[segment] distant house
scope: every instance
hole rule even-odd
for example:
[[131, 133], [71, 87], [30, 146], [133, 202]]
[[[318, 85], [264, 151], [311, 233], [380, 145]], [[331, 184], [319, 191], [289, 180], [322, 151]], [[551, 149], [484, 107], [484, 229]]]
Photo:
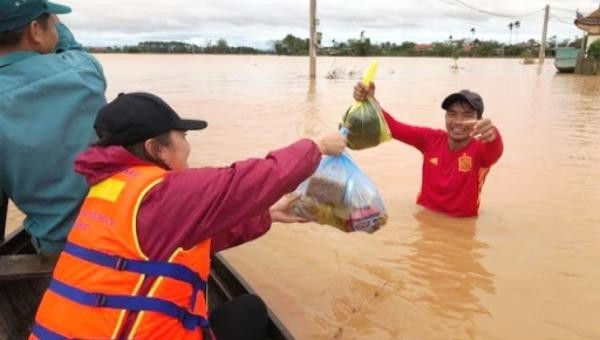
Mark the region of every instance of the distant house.
[[465, 53], [469, 53], [474, 49], [477, 47], [473, 44], [471, 43], [467, 43], [463, 45], [463, 52]]
[[322, 47], [324, 48], [320, 48], [319, 51], [320, 53], [332, 56], [342, 55], [343, 53], [343, 51], [335, 47]]
[[574, 23], [579, 28], [587, 32], [587, 37], [586, 39], [587, 43], [585, 48], [587, 49], [593, 42], [600, 39], [600, 7], [599, 9], [584, 17], [577, 18]]
[[414, 51], [417, 53], [422, 54], [426, 52], [434, 50], [433, 49], [433, 45], [431, 44], [416, 44], [414, 47]]

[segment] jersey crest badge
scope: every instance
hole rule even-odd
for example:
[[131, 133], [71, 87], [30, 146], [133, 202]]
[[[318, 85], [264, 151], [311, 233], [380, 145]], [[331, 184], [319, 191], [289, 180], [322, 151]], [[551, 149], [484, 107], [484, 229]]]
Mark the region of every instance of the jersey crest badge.
[[458, 158], [458, 170], [461, 172], [467, 172], [471, 171], [472, 167], [472, 157], [466, 154], [464, 154]]

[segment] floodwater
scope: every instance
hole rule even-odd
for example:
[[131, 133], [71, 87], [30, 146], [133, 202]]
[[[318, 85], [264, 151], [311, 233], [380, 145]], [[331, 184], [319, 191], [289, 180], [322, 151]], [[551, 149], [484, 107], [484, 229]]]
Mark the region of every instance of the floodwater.
[[[551, 59], [542, 67], [521, 64], [518, 59], [460, 59], [456, 71], [450, 58], [380, 58], [376, 81], [378, 101], [398, 119], [413, 124], [443, 128], [442, 99], [451, 92], [466, 88], [479, 92], [485, 100], [485, 116], [491, 118], [504, 136], [505, 154], [489, 173], [482, 195], [482, 204], [479, 218], [455, 219], [425, 210], [414, 204], [420, 185], [421, 157], [417, 151], [396, 141], [350, 154], [379, 187], [389, 213], [388, 225], [374, 234], [346, 234], [336, 229], [311, 223], [290, 225], [274, 224], [270, 232], [260, 239], [223, 253], [262, 297], [297, 339], [599, 339], [600, 331], [600, 78], [556, 74]], [[203, 118], [209, 121], [209, 129], [187, 135], [193, 146], [192, 165], [226, 165], [236, 160], [265, 155], [269, 150], [279, 148], [302, 137], [312, 137], [335, 128], [351, 102], [352, 87], [372, 58], [319, 58], [317, 81], [307, 79], [308, 61], [305, 57], [173, 55], [99, 55], [109, 82], [109, 99], [123, 91], [147, 91], [157, 93], [171, 103], [183, 116]], [[324, 76], [336, 69], [340, 78], [331, 81]], [[18, 217], [12, 216], [11, 225], [17, 224]]]

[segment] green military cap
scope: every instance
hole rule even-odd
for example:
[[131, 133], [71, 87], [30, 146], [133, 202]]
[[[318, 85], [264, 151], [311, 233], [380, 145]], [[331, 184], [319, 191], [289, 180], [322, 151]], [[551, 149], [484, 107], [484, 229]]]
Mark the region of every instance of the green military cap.
[[11, 31], [28, 24], [35, 19], [44, 13], [55, 14], [65, 14], [71, 12], [71, 8], [61, 5], [49, 2], [46, 0], [0, 0], [0, 32], [6, 32]]

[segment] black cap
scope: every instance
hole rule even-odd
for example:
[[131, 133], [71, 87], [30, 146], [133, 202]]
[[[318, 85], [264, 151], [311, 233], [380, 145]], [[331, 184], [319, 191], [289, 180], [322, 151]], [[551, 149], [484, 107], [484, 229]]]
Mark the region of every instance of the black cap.
[[101, 108], [96, 118], [94, 125], [97, 135], [101, 138], [103, 133], [109, 134], [113, 145], [129, 146], [166, 133], [172, 130], [199, 130], [207, 127], [207, 123], [202, 120], [195, 120], [181, 119], [177, 113], [165, 102], [160, 98], [151, 93], [135, 93], [121, 94], [115, 99]]
[[457, 93], [450, 94], [449, 96], [445, 98], [441, 105], [442, 108], [446, 110], [453, 104], [460, 101], [465, 101], [469, 103], [478, 113], [478, 118], [480, 118], [484, 111], [484, 106], [482, 98], [479, 94], [465, 89]]

